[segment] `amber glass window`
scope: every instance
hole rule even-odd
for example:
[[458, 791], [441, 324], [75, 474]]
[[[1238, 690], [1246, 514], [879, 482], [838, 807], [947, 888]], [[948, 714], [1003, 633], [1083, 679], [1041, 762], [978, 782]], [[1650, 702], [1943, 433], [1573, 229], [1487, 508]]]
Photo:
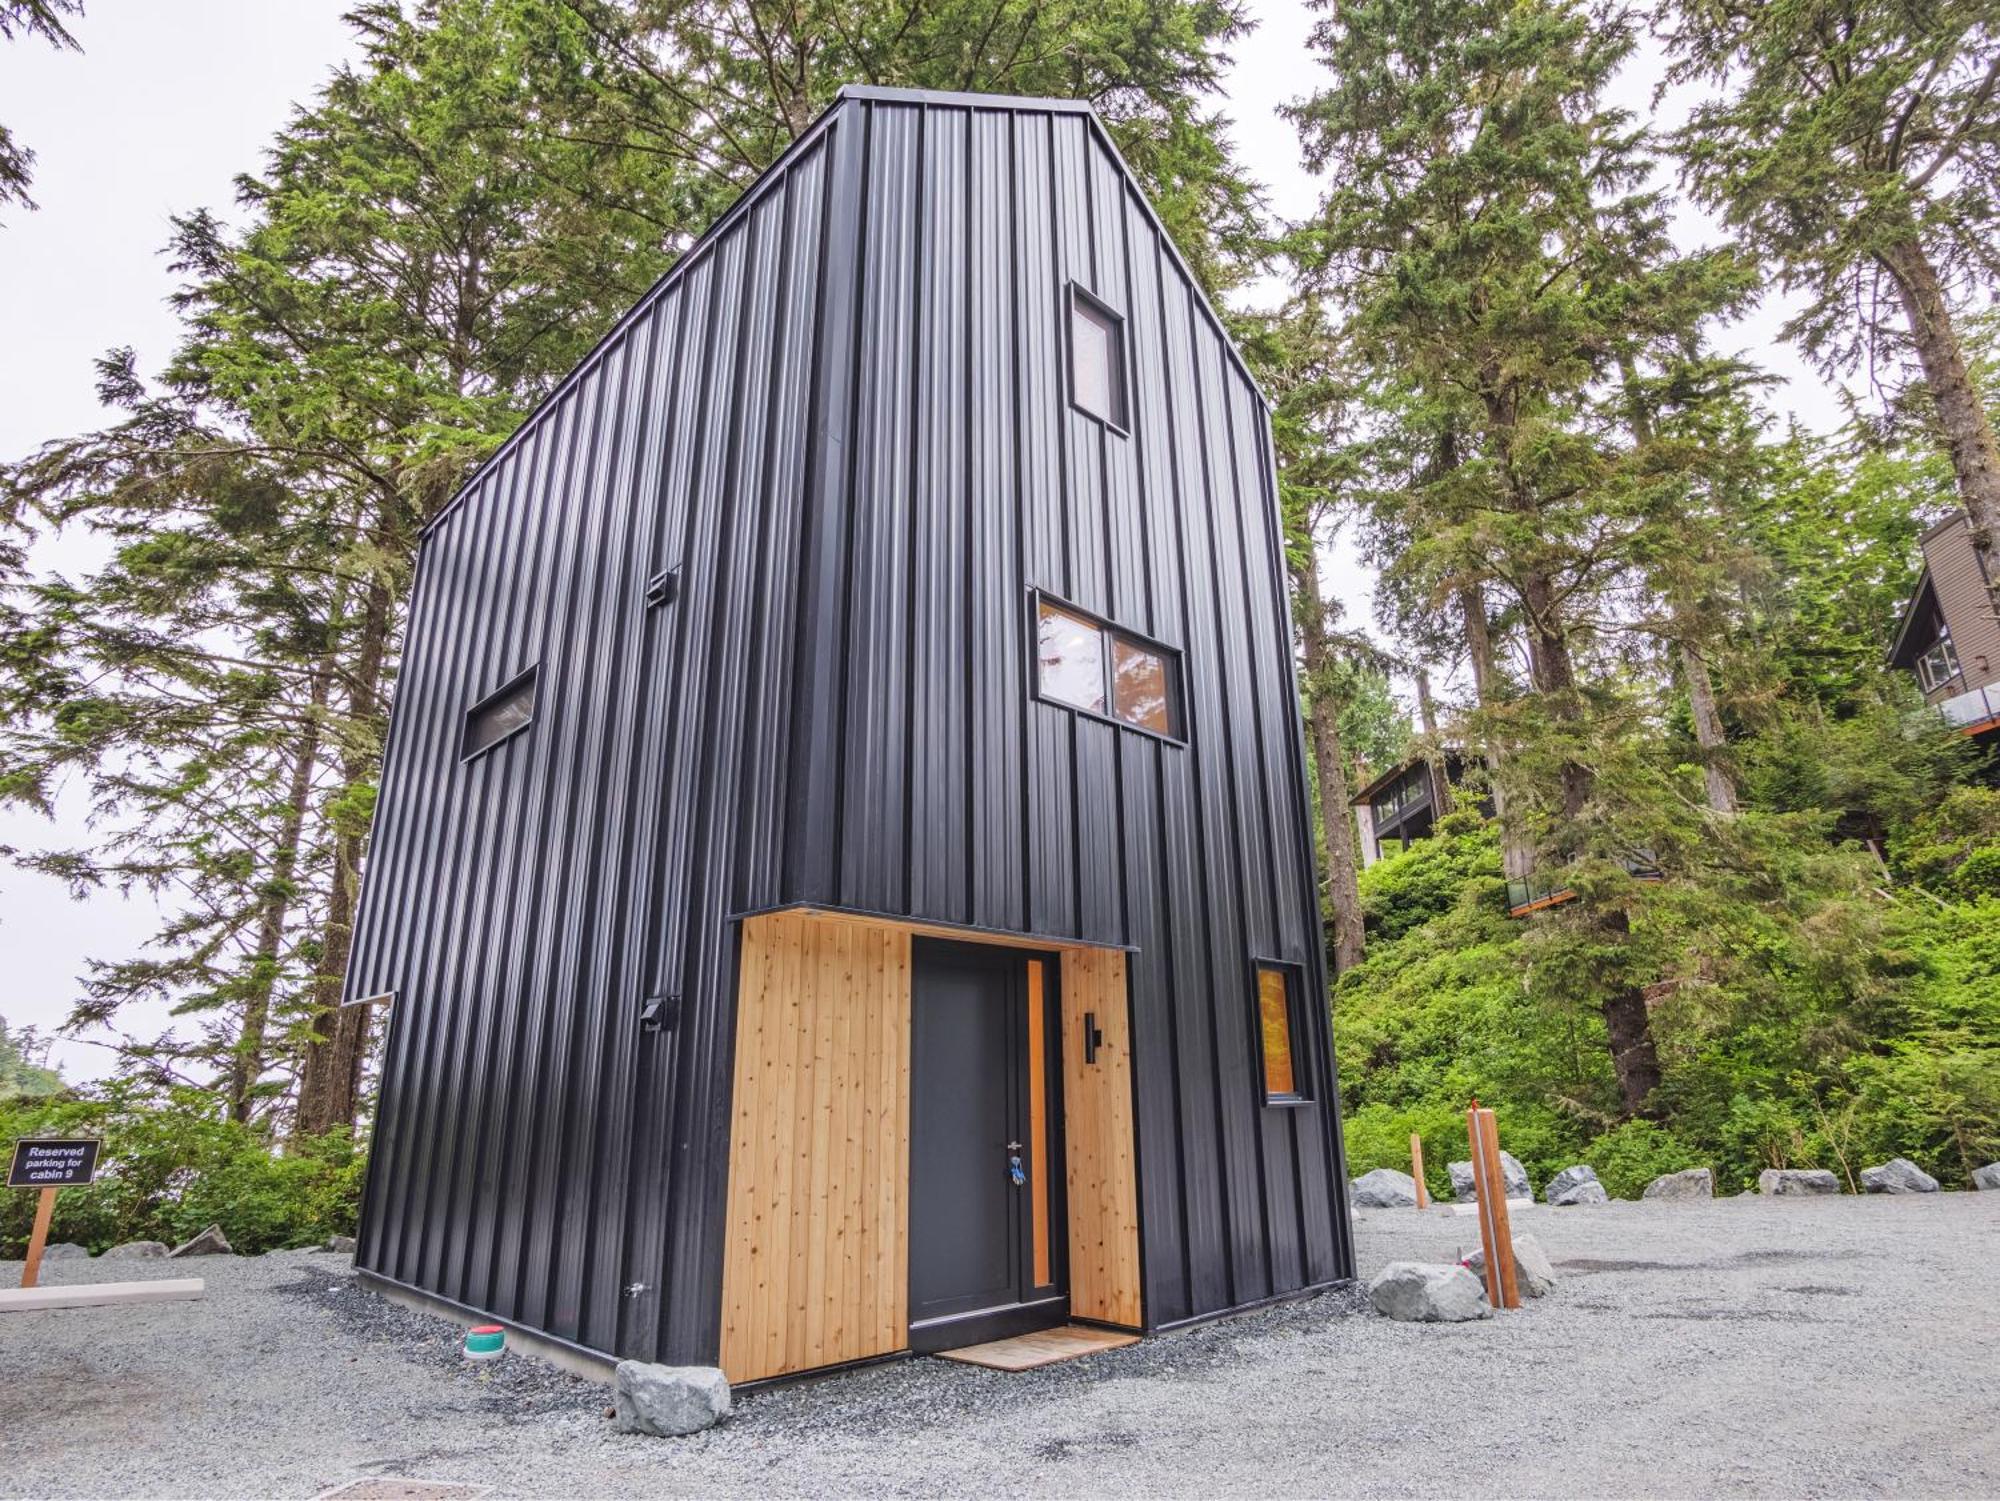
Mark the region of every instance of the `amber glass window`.
[[462, 758], [471, 758], [526, 728], [533, 720], [536, 703], [536, 672], [530, 669], [478, 703], [467, 714], [462, 745]]
[[1041, 697], [1171, 739], [1182, 739], [1178, 657], [1170, 650], [1041, 596], [1037, 601], [1037, 691]]
[[1290, 971], [1279, 966], [1259, 964], [1256, 971], [1266, 1099], [1293, 1100], [1303, 1098], [1304, 1094], [1295, 1058], [1293, 1029], [1294, 1017]]
[[1070, 302], [1071, 399], [1078, 407], [1121, 430], [1128, 427], [1123, 319], [1077, 287], [1071, 287]]
[[1166, 655], [1123, 636], [1113, 636], [1113, 716], [1123, 722], [1170, 736], [1175, 734], [1171, 708], [1171, 665]]

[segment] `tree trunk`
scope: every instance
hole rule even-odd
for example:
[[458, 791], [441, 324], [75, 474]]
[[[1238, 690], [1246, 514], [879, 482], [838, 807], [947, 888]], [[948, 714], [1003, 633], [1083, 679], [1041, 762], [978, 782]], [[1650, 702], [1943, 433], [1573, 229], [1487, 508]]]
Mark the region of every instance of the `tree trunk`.
[[[1651, 1096], [1662, 1078], [1643, 989], [1620, 977], [1612, 979], [1600, 1007], [1607, 1026], [1607, 1039], [1625, 1110], [1636, 1117], [1652, 1114]], [[1527, 618], [1531, 670], [1537, 691], [1549, 696], [1551, 712], [1560, 720], [1574, 720], [1578, 713], [1574, 666], [1565, 623], [1550, 579], [1533, 573], [1523, 580], [1522, 599]], [[1565, 859], [1576, 853], [1581, 821], [1594, 791], [1594, 775], [1588, 766], [1566, 756], [1560, 770], [1563, 811], [1563, 834], [1554, 853]], [[1608, 943], [1622, 949], [1630, 942], [1629, 918], [1621, 909], [1593, 914], [1594, 924]]]
[[1434, 816], [1441, 818], [1453, 811], [1453, 802], [1447, 761], [1439, 744], [1437, 722], [1427, 670], [1419, 669], [1416, 679], [1419, 720], [1427, 746], [1426, 757], [1430, 778]]
[[[295, 1129], [304, 1136], [355, 1123], [370, 1029], [370, 1008], [340, 1006], [352, 945], [354, 916], [366, 830], [350, 828], [335, 829], [333, 870], [322, 941], [321, 961], [314, 979], [314, 1009], [301, 1077]], [[380, 736], [381, 682], [385, 668], [394, 601], [386, 581], [378, 577], [369, 584], [350, 682], [349, 726], [340, 757], [345, 786], [355, 787], [373, 773]]]
[[241, 1123], [250, 1120], [252, 1093], [267, 1064], [266, 1039], [270, 1008], [286, 929], [294, 900], [299, 852], [321, 742], [321, 716], [329, 692], [330, 664], [323, 661], [312, 681], [308, 721], [296, 744], [276, 852], [260, 916], [254, 962], [256, 981], [247, 1000], [228, 1076], [229, 1117]]
[[1298, 591], [1302, 657], [1309, 694], [1308, 722], [1321, 805], [1321, 853], [1333, 929], [1335, 973], [1343, 972], [1362, 960], [1366, 941], [1359, 902], [1356, 852], [1349, 810], [1349, 794], [1339, 727], [1339, 700], [1333, 689], [1334, 663], [1326, 632], [1326, 612], [1316, 553], [1309, 550], [1307, 560], [1292, 566]]
[[[1621, 982], [1613, 984], [1602, 1005], [1609, 1047], [1624, 1109], [1635, 1117], [1655, 1117], [1659, 1113], [1652, 1096], [1661, 1082], [1661, 1069], [1651, 1032], [1647, 1004], [1641, 987]], [[1623, 911], [1607, 914], [1602, 926], [1620, 945], [1629, 940], [1629, 922]]]
[[[1683, 602], [1672, 597], [1675, 591], [1663, 589], [1690, 702], [1696, 740], [1701, 753], [1707, 798], [1711, 810], [1730, 816], [1737, 811], [1736, 789], [1722, 761], [1726, 740], [1717, 707], [1712, 677], [1706, 662], [1691, 644], [1695, 627]], [[1627, 399], [1629, 425], [1635, 444], [1643, 446], [1651, 443], [1655, 428], [1639, 394], [1637, 369], [1634, 360], [1627, 354], [1620, 362]]]
[[[1482, 709], [1492, 709], [1498, 704], [1498, 686], [1490, 624], [1482, 591], [1478, 584], [1461, 584], [1457, 593], [1477, 700]], [[1501, 826], [1503, 873], [1508, 880], [1527, 880], [1533, 867], [1532, 851], [1507, 818], [1507, 802], [1502, 783], [1503, 750], [1488, 737], [1483, 751], [1495, 814]]]
[[[1921, 243], [1913, 237], [1883, 251], [1879, 258], [1897, 285], [1913, 340], [1954, 470], [1960, 497], [1969, 516], [1974, 546], [1985, 559], [2000, 542], [2000, 443], [1970, 374], [1939, 277]], [[2000, 571], [1988, 567], [1988, 577], [2000, 581]], [[1996, 608], [2000, 608], [2000, 582], [1995, 582]]]
[[1681, 664], [1689, 696], [1695, 735], [1701, 753], [1708, 803], [1712, 810], [1723, 815], [1733, 815], [1739, 808], [1735, 786], [1722, 761], [1726, 748], [1726, 741], [1707, 664], [1692, 647], [1683, 642], [1680, 647]]

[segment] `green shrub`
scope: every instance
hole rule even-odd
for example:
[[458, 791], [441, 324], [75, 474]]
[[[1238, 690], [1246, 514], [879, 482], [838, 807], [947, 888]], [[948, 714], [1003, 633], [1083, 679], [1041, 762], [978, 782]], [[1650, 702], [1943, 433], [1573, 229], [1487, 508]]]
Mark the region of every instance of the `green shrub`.
[[1608, 1194], [1616, 1198], [1637, 1198], [1655, 1177], [1706, 1164], [1699, 1153], [1653, 1122], [1630, 1120], [1593, 1139], [1584, 1150], [1584, 1158], [1595, 1169]]
[[[227, 1120], [213, 1096], [193, 1088], [157, 1092], [124, 1080], [58, 1096], [0, 1102], [0, 1144], [25, 1135], [94, 1135], [103, 1138], [98, 1179], [90, 1188], [64, 1190], [58, 1199], [50, 1238], [84, 1245], [95, 1253], [128, 1240], [153, 1239], [176, 1244], [212, 1223], [220, 1224], [235, 1250], [244, 1254], [319, 1243], [332, 1233], [352, 1234], [357, 1221], [366, 1155], [344, 1130], [316, 1139], [274, 1143], [263, 1130]], [[31, 1228], [35, 1196], [15, 1191], [0, 1199], [0, 1256], [21, 1257]]]

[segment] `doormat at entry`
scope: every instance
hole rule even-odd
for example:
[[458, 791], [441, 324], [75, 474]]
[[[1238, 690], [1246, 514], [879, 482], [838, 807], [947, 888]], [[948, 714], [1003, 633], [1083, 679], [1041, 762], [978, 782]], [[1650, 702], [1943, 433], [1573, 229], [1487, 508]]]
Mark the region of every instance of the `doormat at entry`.
[[1137, 1343], [1139, 1335], [1098, 1328], [1072, 1325], [937, 1353], [941, 1358], [1007, 1371], [1022, 1371]]

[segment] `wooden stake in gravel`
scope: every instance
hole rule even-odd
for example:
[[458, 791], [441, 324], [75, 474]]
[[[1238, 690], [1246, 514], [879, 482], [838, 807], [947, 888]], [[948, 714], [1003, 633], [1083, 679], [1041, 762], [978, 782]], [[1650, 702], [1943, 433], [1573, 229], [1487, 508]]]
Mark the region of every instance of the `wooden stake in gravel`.
[[1429, 1199], [1425, 1182], [1422, 1147], [1420, 1134], [1413, 1132], [1411, 1136], [1411, 1148], [1412, 1174], [1415, 1185], [1416, 1206], [1420, 1211], [1429, 1207]]
[[1479, 1108], [1475, 1100], [1467, 1115], [1483, 1241], [1485, 1246], [1489, 1298], [1493, 1306], [1516, 1310], [1520, 1305], [1505, 1179], [1499, 1156], [1497, 1125], [1493, 1110]]

